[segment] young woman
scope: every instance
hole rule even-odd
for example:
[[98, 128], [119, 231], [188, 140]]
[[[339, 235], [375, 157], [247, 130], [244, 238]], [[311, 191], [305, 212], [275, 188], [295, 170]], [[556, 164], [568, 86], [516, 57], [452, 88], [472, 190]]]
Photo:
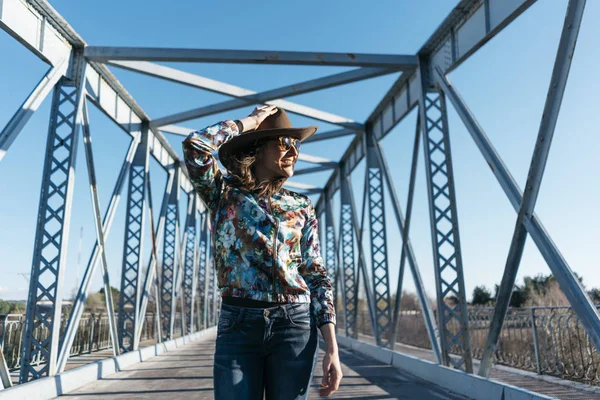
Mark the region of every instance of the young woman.
[[[215, 264], [222, 301], [217, 333], [214, 369], [215, 399], [237, 399], [306, 399], [316, 359], [319, 328], [326, 344], [320, 395], [327, 396], [337, 390], [342, 377], [334, 328], [336, 316], [333, 304], [332, 286], [320, 254], [317, 217], [309, 197], [281, 188], [293, 173], [301, 142], [315, 133], [318, 127], [293, 128], [284, 110], [269, 105], [255, 108], [251, 115], [240, 120], [226, 120], [190, 134], [183, 143], [184, 159], [193, 185], [211, 213]], [[229, 175], [222, 175], [212, 154], [216, 150]]]

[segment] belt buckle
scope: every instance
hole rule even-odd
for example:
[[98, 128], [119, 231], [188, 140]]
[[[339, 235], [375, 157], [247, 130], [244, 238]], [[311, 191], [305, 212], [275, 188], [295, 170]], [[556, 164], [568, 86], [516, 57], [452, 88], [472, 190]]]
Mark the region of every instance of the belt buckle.
[[269, 317], [269, 316], [271, 312], [267, 309], [264, 310], [264, 315], [265, 317]]

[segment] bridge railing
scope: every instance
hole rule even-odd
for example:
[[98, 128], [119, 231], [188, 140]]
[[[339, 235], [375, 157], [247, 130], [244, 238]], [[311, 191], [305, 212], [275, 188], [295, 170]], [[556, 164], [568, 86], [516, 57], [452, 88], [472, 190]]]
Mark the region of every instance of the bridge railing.
[[[87, 354], [97, 351], [111, 348], [108, 315], [104, 313], [88, 313], [83, 315], [79, 323], [79, 328], [70, 351], [71, 356]], [[0, 346], [2, 348], [9, 370], [19, 369], [21, 361], [22, 337], [25, 320], [25, 314], [9, 314], [0, 316]], [[157, 331], [156, 314], [148, 313], [143, 321], [141, 338], [141, 342], [157, 339]], [[176, 313], [174, 334], [175, 338], [181, 336], [181, 313]], [[40, 326], [35, 331], [34, 336], [41, 341], [49, 335], [48, 329]], [[39, 353], [34, 356], [34, 364], [46, 362]], [[61, 334], [63, 334], [66, 326], [66, 317], [61, 322]]]
[[[600, 385], [600, 356], [571, 307], [556, 306], [558, 307], [526, 307], [509, 309], [505, 320], [497, 349], [494, 355], [494, 363], [543, 374], [550, 375], [594, 385]], [[401, 310], [396, 338], [397, 343], [430, 350], [431, 346], [428, 339], [426, 327], [420, 310]], [[490, 307], [469, 307], [469, 327], [474, 358], [481, 359], [494, 309]], [[358, 334], [373, 336], [368, 311], [360, 311], [358, 315]], [[343, 314], [338, 316], [338, 328], [342, 333], [344, 329]], [[461, 354], [461, 349], [452, 347], [449, 351], [453, 354]], [[456, 324], [448, 328], [454, 332], [460, 327]]]

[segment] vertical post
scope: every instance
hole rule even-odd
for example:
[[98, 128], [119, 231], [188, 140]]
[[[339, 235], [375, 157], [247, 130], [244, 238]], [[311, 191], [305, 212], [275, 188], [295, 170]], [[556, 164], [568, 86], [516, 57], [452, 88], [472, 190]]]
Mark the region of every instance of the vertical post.
[[93, 341], [95, 333], [95, 318], [94, 313], [90, 313], [90, 331], [89, 344], [88, 353], [91, 354], [93, 350]]
[[188, 210], [186, 220], [186, 233], [185, 244], [183, 289], [185, 308], [183, 311], [185, 314], [186, 330], [186, 334], [190, 334], [193, 332], [194, 310], [194, 294], [195, 284], [194, 280], [197, 262], [196, 261], [196, 196], [195, 192], [191, 192], [188, 196]]
[[537, 333], [537, 329], [535, 313], [535, 308], [531, 306], [530, 310], [530, 314], [532, 331], [534, 347], [537, 373], [541, 375], [541, 368], [540, 355], [538, 337]]
[[339, 262], [338, 258], [337, 243], [335, 232], [335, 228], [333, 212], [330, 200], [325, 192], [326, 213], [325, 211], [325, 249], [327, 273], [333, 283], [334, 308], [337, 310], [338, 304], [337, 298], [338, 278], [338, 266]]
[[402, 288], [402, 279], [404, 271], [404, 264], [407, 257], [421, 307], [422, 313], [432, 347], [432, 351], [436, 357], [438, 363], [442, 363], [439, 339], [439, 331], [435, 322], [435, 317], [425, 290], [419, 269], [409, 236], [409, 231], [412, 212], [412, 206], [414, 195], [414, 186], [416, 178], [420, 131], [420, 123], [418, 119], [414, 145], [408, 196], [406, 220], [403, 217], [401, 208], [391, 176], [384, 152], [380, 145], [377, 146], [378, 154], [383, 169], [384, 175], [390, 194], [393, 208], [402, 238], [402, 250], [400, 264], [400, 271], [397, 290], [397, 295], [393, 318], [392, 350], [395, 343], [396, 335], [396, 330], [398, 326]]
[[[419, 103], [420, 120], [422, 125], [428, 191], [437, 298], [442, 361], [444, 365], [463, 369], [467, 372], [472, 373], [472, 355], [468, 323], [468, 314], [465, 290], [453, 173], [446, 105], [444, 94], [430, 83], [428, 60], [421, 59], [419, 73], [421, 84]], [[459, 347], [461, 355], [455, 359], [448, 354], [453, 346]], [[452, 297], [457, 304], [449, 304]]]
[[198, 294], [198, 313], [200, 317], [199, 320], [199, 329], [205, 329], [208, 327], [207, 312], [207, 304], [208, 302], [206, 286], [207, 270], [208, 267], [207, 262], [207, 252], [209, 235], [208, 228], [209, 211], [207, 209], [201, 216], [199, 244], [199, 264], [197, 280]]
[[[356, 237], [358, 249], [358, 266], [355, 296], [358, 298], [358, 289], [361, 272], [364, 277], [364, 287], [367, 304], [369, 311], [371, 326], [373, 332], [377, 332], [377, 325], [375, 319], [374, 303], [372, 295], [373, 291], [369, 286], [368, 275], [366, 269], [366, 264], [363, 251], [362, 234], [362, 230], [364, 219], [366, 201], [363, 197], [363, 206], [361, 222], [360, 226], [355, 223], [353, 225], [354, 233]], [[354, 221], [358, 221], [352, 187], [350, 179], [351, 179], [350, 175], [347, 175], [343, 182], [347, 186], [350, 208]], [[365, 173], [365, 179], [368, 177]]]
[[122, 353], [133, 350], [135, 346], [135, 334], [138, 330], [138, 326], [140, 306], [141, 267], [144, 231], [145, 227], [146, 179], [149, 167], [149, 153], [148, 126], [146, 122], [142, 126], [141, 139], [129, 171], [127, 207], [125, 226], [123, 255], [121, 277], [118, 323], [119, 347]]
[[[150, 217], [150, 221], [152, 226], [152, 250], [151, 257], [145, 278], [140, 304], [140, 317], [144, 316], [146, 312], [148, 303], [150, 290], [154, 287], [155, 303], [155, 312], [160, 316], [160, 309], [161, 305], [160, 298], [160, 285], [158, 269], [158, 262], [156, 244], [162, 240], [168, 204], [175, 177], [176, 168], [172, 168], [169, 172], [163, 195], [158, 224], [154, 227], [152, 196], [147, 196]], [[138, 328], [136, 332], [136, 340], [134, 344], [134, 349], [138, 349], [141, 333], [141, 318], [138, 322]], [[152, 192], [150, 187], [151, 185], [149, 173], [146, 180], [148, 193]], [[162, 343], [162, 336], [158, 334], [158, 342]], [[158, 328], [160, 332], [160, 318], [157, 318]]]
[[175, 275], [179, 243], [178, 224], [178, 204], [179, 202], [180, 172], [178, 168], [174, 172], [175, 175], [170, 192], [166, 213], [163, 248], [163, 256], [161, 280], [161, 303], [163, 340], [171, 340], [173, 337], [174, 319], [174, 315], [176, 307], [175, 303], [176, 299], [175, 292], [176, 288]]
[[358, 339], [357, 321], [358, 303], [358, 296], [356, 296], [356, 272], [354, 250], [354, 220], [349, 189], [343, 177], [339, 177], [342, 181], [341, 190], [340, 218], [341, 222], [339, 227], [340, 231], [342, 256], [342, 288], [344, 296], [344, 316], [346, 336]]
[[[62, 287], [67, 251], [78, 139], [83, 93], [86, 65], [81, 55], [74, 53], [73, 64], [74, 77], [63, 77], [55, 87], [52, 104], [42, 180], [30, 282], [23, 340], [20, 379], [21, 383], [47, 376], [56, 375], [63, 296]], [[42, 327], [48, 329], [50, 335], [45, 339], [35, 337], [35, 332]], [[39, 354], [46, 362], [34, 366], [34, 359]]]
[[[527, 180], [518, 215], [495, 307], [478, 374], [487, 377], [491, 368], [492, 360], [500, 335], [503, 323], [509, 306], [510, 300], [528, 233], [525, 221], [530, 220], [533, 214], [551, 145], [564, 91], [566, 87], [569, 72], [585, 6], [585, 0], [571, 0], [568, 6], [547, 97], [529, 170]], [[600, 350], [600, 315], [569, 268], [555, 275], [562, 289], [573, 306], [580, 308], [584, 325], [590, 327], [590, 338]], [[595, 330], [589, 325], [595, 325]]]
[[367, 149], [366, 153], [367, 159], [367, 185], [369, 205], [371, 250], [371, 272], [373, 285], [375, 320], [377, 327], [375, 334], [376, 342], [379, 346], [390, 347], [391, 340], [392, 318], [390, 303], [388, 255], [387, 254], [387, 237], [386, 228], [383, 174], [376, 150], [377, 143], [370, 127], [366, 134]]

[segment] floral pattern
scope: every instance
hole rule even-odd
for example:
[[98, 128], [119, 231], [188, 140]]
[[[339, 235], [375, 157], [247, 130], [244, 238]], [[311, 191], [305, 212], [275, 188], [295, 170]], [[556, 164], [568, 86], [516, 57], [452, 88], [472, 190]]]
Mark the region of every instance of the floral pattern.
[[285, 189], [267, 199], [258, 197], [253, 194], [228, 184], [228, 177], [221, 174], [213, 154], [222, 144], [239, 134], [237, 126], [233, 121], [227, 120], [191, 133], [183, 142], [184, 158], [193, 186], [211, 212], [215, 265], [221, 295], [271, 302], [290, 303], [312, 303], [317, 326], [336, 322], [331, 281], [327, 275], [320, 251], [318, 221], [311, 200], [304, 195]]

